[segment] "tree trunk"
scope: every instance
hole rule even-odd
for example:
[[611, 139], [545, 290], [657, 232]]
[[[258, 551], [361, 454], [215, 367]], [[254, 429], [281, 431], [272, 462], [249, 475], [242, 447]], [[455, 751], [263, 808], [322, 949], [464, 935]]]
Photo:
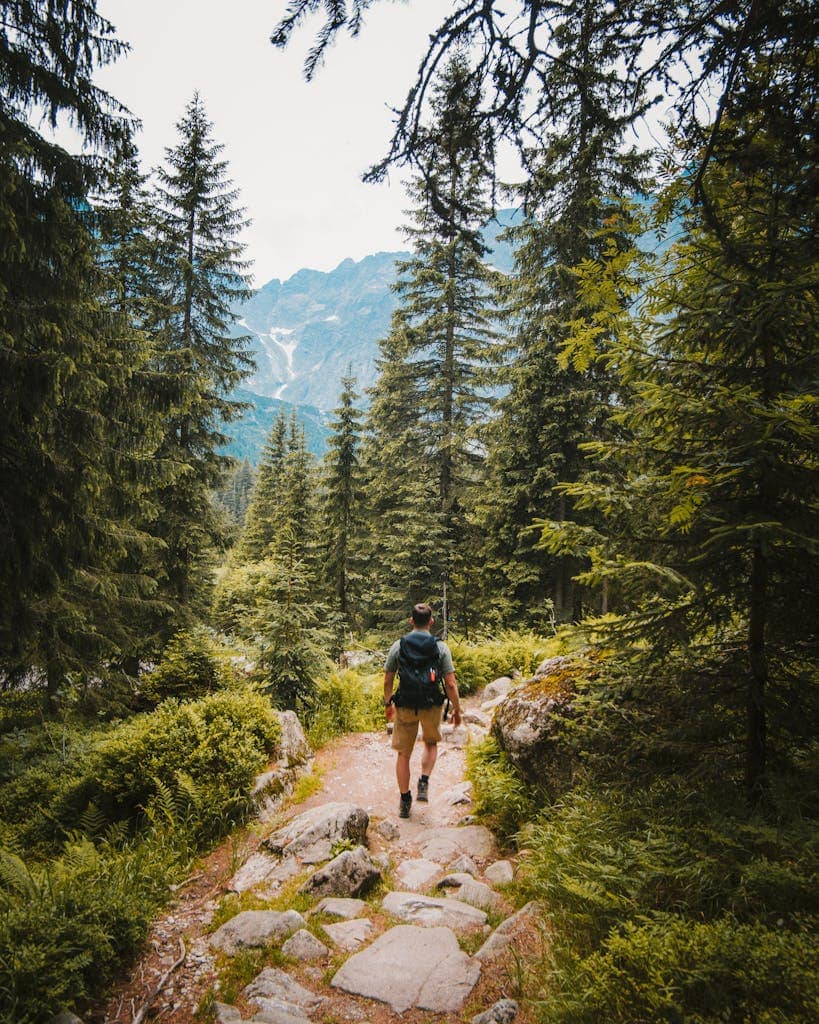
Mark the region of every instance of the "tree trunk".
[[767, 613], [766, 602], [768, 574], [767, 559], [757, 541], [752, 552], [750, 583], [750, 606], [748, 634], [749, 673], [746, 706], [746, 753], [745, 786], [748, 799], [753, 806], [763, 797], [766, 785], [767, 731], [765, 700], [765, 692], [768, 680], [768, 668], [765, 647], [765, 636]]

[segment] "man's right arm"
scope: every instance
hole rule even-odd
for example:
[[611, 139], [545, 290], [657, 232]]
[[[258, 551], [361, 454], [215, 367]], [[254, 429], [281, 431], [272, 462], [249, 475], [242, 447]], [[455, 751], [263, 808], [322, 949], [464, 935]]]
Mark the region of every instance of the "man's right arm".
[[444, 684], [446, 692], [452, 706], [452, 722], [455, 727], [461, 725], [461, 710], [460, 701], [456, 678], [454, 672], [447, 672], [444, 677]]

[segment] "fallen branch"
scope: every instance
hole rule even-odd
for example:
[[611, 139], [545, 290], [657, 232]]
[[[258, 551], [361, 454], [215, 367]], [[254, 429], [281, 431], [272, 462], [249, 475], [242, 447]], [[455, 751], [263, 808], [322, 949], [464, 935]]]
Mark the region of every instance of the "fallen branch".
[[186, 949], [182, 938], [179, 939], [180, 949], [180, 956], [168, 969], [150, 993], [147, 999], [133, 1017], [131, 1024], [143, 1024], [146, 1017], [151, 1006], [162, 990], [165, 986], [172, 973], [179, 968], [184, 961], [186, 956]]

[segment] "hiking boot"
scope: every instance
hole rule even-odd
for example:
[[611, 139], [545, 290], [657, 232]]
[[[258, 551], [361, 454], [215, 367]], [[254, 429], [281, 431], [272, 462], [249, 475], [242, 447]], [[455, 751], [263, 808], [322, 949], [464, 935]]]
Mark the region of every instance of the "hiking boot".
[[399, 807], [399, 818], [409, 818], [412, 802], [412, 797], [410, 793], [404, 795], [403, 793], [400, 798]]
[[420, 802], [428, 802], [428, 796], [429, 780], [421, 777], [418, 782], [417, 791], [417, 800]]

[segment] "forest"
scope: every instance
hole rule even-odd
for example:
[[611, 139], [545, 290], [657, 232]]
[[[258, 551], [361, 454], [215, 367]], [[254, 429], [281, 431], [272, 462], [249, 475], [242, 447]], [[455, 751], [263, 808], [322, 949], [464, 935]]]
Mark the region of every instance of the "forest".
[[[549, 938], [524, 987], [533, 1020], [550, 1024], [669, 1022], [784, 1024], [819, 1019], [817, 944], [817, 511], [818, 481], [817, 12], [808, 0], [580, 3], [575, 0], [455, 0], [421, 56], [386, 153], [365, 175], [375, 184], [392, 171], [406, 176], [412, 197], [393, 319], [368, 394], [346, 375], [323, 459], [312, 457], [296, 417], [279, 415], [255, 469], [222, 453], [242, 406], [234, 394], [253, 366], [235, 311], [251, 291], [240, 193], [195, 83], [161, 167], [143, 168], [134, 117], [93, 78], [127, 46], [90, 0], [5, 0], [0, 23], [0, 1020], [24, 1024], [49, 1021], [59, 1009], [88, 1009], [144, 940], [152, 918], [196, 858], [248, 816], [247, 788], [277, 747], [275, 708], [296, 710], [315, 744], [340, 731], [378, 727], [378, 678], [337, 669], [342, 651], [385, 651], [418, 600], [433, 604], [467, 692], [503, 671], [526, 671], [543, 645], [570, 658], [549, 764], [525, 777], [491, 738], [468, 753], [479, 813], [512, 848], [528, 851], [520, 899], [540, 899]], [[307, 79], [319, 73], [340, 33], [366, 48], [368, 0], [292, 0], [277, 25], [271, 12], [272, 48], [305, 46]], [[517, 257], [509, 275], [490, 266], [481, 233], [502, 198], [524, 212], [508, 233]], [[636, 129], [660, 103], [670, 111], [661, 143], [646, 147]], [[521, 180], [499, 182], [496, 155], [503, 145], [517, 149]], [[72, 122], [86, 146], [77, 156], [53, 140], [62, 119]]]

